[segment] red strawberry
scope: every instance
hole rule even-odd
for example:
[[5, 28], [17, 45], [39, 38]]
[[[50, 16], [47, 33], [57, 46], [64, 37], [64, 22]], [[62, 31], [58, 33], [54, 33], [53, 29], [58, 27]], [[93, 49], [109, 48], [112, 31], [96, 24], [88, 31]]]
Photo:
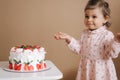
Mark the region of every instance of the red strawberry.
[[31, 65], [28, 67], [30, 71], [33, 71], [34, 69], [35, 68]]
[[24, 70], [28, 71], [28, 64], [26, 64], [25, 63]]
[[37, 69], [40, 70], [42, 68], [41, 64], [36, 64]]
[[37, 45], [34, 45], [33, 48], [35, 48], [39, 49], [41, 47]]
[[17, 67], [17, 70], [21, 70], [21, 65], [20, 63]]
[[28, 48], [25, 48], [25, 50], [32, 50], [30, 51], [34, 50], [30, 47], [26, 47]]
[[14, 64], [14, 70], [17, 70], [17, 64]]
[[33, 71], [34, 69], [35, 68], [31, 65], [25, 64], [24, 69], [24, 70], [29, 71]]
[[46, 63], [41, 63], [42, 67], [42, 69], [46, 68]]
[[12, 63], [9, 63], [9, 69], [13, 69]]
[[44, 68], [46, 68], [46, 63], [44, 63]]
[[20, 70], [21, 68], [21, 64], [14, 64], [14, 70]]

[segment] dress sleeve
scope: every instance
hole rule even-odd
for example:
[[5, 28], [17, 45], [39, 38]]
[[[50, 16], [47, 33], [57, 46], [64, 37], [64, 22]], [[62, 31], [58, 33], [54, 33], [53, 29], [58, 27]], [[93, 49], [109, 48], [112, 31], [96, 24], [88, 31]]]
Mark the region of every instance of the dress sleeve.
[[106, 54], [110, 54], [108, 55], [113, 58], [117, 58], [119, 54], [120, 50], [120, 43], [118, 43], [114, 40], [114, 36], [112, 32], [109, 32], [106, 38], [105, 47], [106, 48], [105, 51]]
[[69, 49], [70, 49], [74, 52], [78, 54], [80, 53], [80, 49], [81, 45], [80, 47], [80, 41], [73, 38], [72, 39], [71, 41], [68, 45]]
[[117, 58], [120, 52], [120, 43], [119, 43], [115, 41], [113, 41], [111, 49], [110, 54], [112, 58]]

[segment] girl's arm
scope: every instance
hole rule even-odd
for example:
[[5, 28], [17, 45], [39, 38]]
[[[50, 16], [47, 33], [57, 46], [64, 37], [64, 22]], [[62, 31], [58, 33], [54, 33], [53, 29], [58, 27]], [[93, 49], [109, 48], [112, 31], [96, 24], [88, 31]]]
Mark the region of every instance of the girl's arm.
[[117, 33], [114, 39], [114, 41], [112, 45], [112, 49], [114, 50], [110, 51], [114, 54], [112, 54], [113, 58], [119, 57], [118, 56], [118, 55], [120, 52], [120, 33]]
[[68, 45], [69, 48], [76, 53], [78, 53], [79, 55], [80, 49], [79, 41], [76, 40], [71, 36], [67, 34], [62, 32], [58, 32], [58, 33], [54, 35], [55, 39], [58, 40], [65, 40]]
[[81, 44], [80, 46], [80, 41], [73, 38], [72, 38], [70, 43], [68, 45], [69, 49], [70, 49], [74, 52], [78, 54], [80, 54]]
[[120, 33], [117, 33], [115, 39], [116, 42], [120, 43]]
[[115, 41], [113, 41], [110, 53], [110, 56], [113, 58], [117, 58], [120, 52], [120, 43], [119, 43]]
[[68, 45], [71, 41], [72, 37], [71, 36], [67, 34], [62, 32], [58, 32], [58, 33], [54, 35], [54, 38], [57, 40], [65, 40], [67, 43]]
[[110, 52], [109, 53], [110, 57], [115, 58], [117, 58], [119, 54], [120, 50], [120, 35], [117, 35], [114, 39], [114, 35], [111, 33], [110, 33], [107, 38], [106, 45], [106, 53]]

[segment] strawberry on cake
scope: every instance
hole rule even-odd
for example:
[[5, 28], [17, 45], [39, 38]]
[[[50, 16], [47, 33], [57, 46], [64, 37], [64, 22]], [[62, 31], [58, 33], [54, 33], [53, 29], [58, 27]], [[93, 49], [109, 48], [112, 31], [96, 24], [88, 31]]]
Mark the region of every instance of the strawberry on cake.
[[9, 69], [21, 71], [38, 71], [46, 68], [45, 57], [46, 52], [44, 48], [37, 45], [32, 46], [30, 45], [22, 45], [20, 46], [12, 47], [10, 51], [9, 62]]

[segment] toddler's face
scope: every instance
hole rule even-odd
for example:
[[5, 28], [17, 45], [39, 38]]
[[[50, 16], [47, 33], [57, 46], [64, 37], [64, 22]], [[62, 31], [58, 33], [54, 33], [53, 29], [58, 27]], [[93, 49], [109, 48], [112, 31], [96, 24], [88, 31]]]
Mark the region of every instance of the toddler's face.
[[85, 18], [84, 22], [86, 26], [87, 27], [89, 27], [87, 28], [93, 30], [98, 28], [102, 26], [103, 26], [103, 24], [107, 22], [107, 20], [104, 16], [102, 12], [102, 9], [100, 8], [97, 8], [93, 9], [87, 9], [85, 12]]

